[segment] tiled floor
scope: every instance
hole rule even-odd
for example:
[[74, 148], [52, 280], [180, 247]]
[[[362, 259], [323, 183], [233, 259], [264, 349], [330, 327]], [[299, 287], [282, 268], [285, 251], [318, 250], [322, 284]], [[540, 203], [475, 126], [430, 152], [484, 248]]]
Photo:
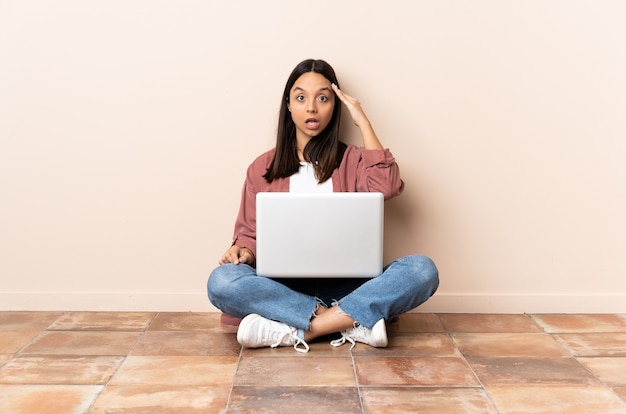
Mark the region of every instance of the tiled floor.
[[375, 349], [363, 344], [333, 348], [325, 341], [313, 343], [307, 355], [289, 348], [242, 350], [236, 341], [236, 327], [222, 324], [218, 313], [0, 312], [0, 412], [4, 414], [89, 413], [332, 413], [568, 413], [626, 413], [626, 315], [588, 315], [406, 314], [388, 327], [390, 343], [387, 349]]

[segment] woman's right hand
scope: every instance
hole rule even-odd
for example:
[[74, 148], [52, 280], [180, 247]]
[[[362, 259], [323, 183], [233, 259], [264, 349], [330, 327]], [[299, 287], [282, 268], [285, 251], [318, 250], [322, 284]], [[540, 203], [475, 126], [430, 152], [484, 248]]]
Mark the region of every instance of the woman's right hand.
[[255, 258], [254, 255], [250, 249], [233, 245], [224, 254], [219, 261], [219, 265], [230, 263], [232, 263], [236, 265], [241, 264], [247, 264], [253, 266], [255, 262]]

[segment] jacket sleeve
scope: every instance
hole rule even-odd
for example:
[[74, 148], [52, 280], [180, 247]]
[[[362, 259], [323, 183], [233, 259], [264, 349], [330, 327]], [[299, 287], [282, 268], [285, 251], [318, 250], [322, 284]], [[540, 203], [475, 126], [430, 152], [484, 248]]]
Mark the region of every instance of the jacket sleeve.
[[365, 149], [350, 145], [346, 151], [343, 161], [340, 168], [338, 180], [341, 187], [340, 191], [375, 192], [382, 192], [386, 201], [400, 194], [404, 188], [404, 184], [400, 177], [400, 171], [395, 159], [389, 149], [378, 150], [370, 149]]
[[249, 181], [247, 178], [243, 186], [239, 212], [236, 219], [234, 229], [234, 234], [232, 244], [241, 247], [245, 247], [251, 250], [256, 257], [256, 193], [253, 188], [249, 185]]
[[256, 193], [263, 191], [279, 191], [289, 183], [285, 180], [275, 180], [270, 184], [263, 178], [275, 151], [272, 149], [256, 158], [249, 166], [246, 172], [246, 177], [242, 188], [239, 212], [236, 219], [234, 229], [234, 234], [232, 244], [250, 249], [256, 258]]

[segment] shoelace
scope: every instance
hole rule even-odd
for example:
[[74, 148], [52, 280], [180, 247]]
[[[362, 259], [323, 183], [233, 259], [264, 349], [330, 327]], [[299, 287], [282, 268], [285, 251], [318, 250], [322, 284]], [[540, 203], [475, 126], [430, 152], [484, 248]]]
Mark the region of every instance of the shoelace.
[[[304, 340], [299, 338], [298, 336], [294, 334], [295, 343], [294, 345], [294, 349], [298, 352], [306, 353], [309, 352], [309, 346]], [[301, 348], [297, 347], [300, 345], [304, 346]]]
[[346, 332], [342, 332], [342, 337], [331, 341], [330, 345], [334, 347], [338, 347], [344, 344], [346, 341], [351, 343], [351, 345], [350, 349], [351, 351], [354, 347], [356, 343], [354, 339], [349, 336], [348, 337], [347, 330]]
[[343, 345], [346, 341], [351, 343], [351, 351], [356, 344], [356, 341], [368, 343], [367, 338], [369, 333], [369, 329], [365, 328], [364, 326], [359, 324], [355, 322], [354, 327], [346, 331], [342, 331], [342, 337], [338, 339], [331, 341], [330, 345], [337, 347]]
[[[274, 348], [282, 345], [284, 341], [288, 338], [294, 339], [294, 349], [299, 352], [305, 353], [309, 352], [310, 347], [304, 340], [298, 337], [295, 331], [293, 332], [291, 331], [281, 336], [278, 336], [276, 342], [270, 345], [270, 347]], [[303, 347], [299, 347], [300, 344]]]

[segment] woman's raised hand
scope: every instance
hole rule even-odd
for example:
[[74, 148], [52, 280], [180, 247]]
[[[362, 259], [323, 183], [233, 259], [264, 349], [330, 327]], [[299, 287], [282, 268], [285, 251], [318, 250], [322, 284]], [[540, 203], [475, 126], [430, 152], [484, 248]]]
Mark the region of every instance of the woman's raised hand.
[[383, 149], [382, 145], [378, 139], [373, 129], [358, 100], [342, 92], [334, 82], [332, 88], [338, 97], [348, 109], [353, 121], [356, 126], [360, 128], [365, 149]]
[[365, 126], [365, 123], [370, 123], [366, 116], [358, 100], [344, 93], [339, 89], [337, 85], [333, 83], [332, 87], [335, 92], [337, 96], [344, 104], [347, 107], [355, 125], [359, 127]]

